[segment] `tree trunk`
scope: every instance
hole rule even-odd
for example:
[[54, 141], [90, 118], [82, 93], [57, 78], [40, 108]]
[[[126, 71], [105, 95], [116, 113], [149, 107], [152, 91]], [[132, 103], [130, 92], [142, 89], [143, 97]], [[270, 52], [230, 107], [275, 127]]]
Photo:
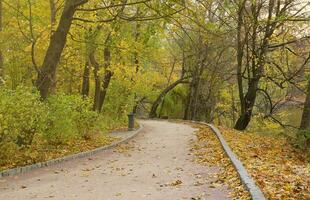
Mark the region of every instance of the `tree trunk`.
[[103, 107], [106, 96], [110, 82], [113, 75], [113, 74], [110, 70], [106, 70], [102, 84], [102, 88], [100, 92], [100, 98], [99, 107], [98, 111], [101, 112]]
[[42, 99], [46, 99], [50, 93], [52, 88], [55, 83], [57, 66], [60, 60], [61, 55], [66, 43], [68, 33], [70, 29], [74, 15], [78, 6], [83, 4], [87, 2], [87, 0], [66, 0], [62, 14], [60, 19], [59, 24], [55, 32], [52, 36], [41, 68], [39, 71], [38, 76], [36, 81], [36, 85], [41, 94]]
[[88, 97], [89, 95], [89, 86], [90, 82], [89, 84], [90, 80], [89, 78], [90, 74], [90, 68], [89, 64], [90, 64], [88, 60], [87, 60], [85, 64], [83, 75], [82, 90], [82, 94], [83, 98]]
[[300, 127], [300, 129], [304, 130], [305, 129], [309, 129], [310, 127], [310, 80], [308, 80], [308, 84], [306, 93], [307, 97], [306, 95], [306, 100], [304, 106], [301, 122]]
[[111, 60], [111, 55], [110, 48], [108, 44], [110, 39], [110, 35], [107, 39], [106, 45], [107, 45], [104, 50], [104, 62], [105, 60], [104, 67], [105, 70], [103, 78], [99, 78], [98, 72], [100, 67], [99, 63], [95, 60], [94, 53], [96, 52], [92, 51], [90, 54], [90, 61], [93, 66], [94, 66], [95, 86], [95, 91], [94, 104], [93, 109], [98, 112], [100, 113], [102, 110], [104, 102], [107, 92], [113, 73], [109, 68]]
[[179, 84], [183, 83], [187, 83], [189, 81], [187, 81], [182, 78], [173, 83], [163, 90], [154, 102], [151, 108], [151, 110], [149, 114], [150, 119], [151, 118], [155, 118], [157, 117], [157, 113], [156, 112], [158, 107], [162, 101], [165, 95], [171, 91], [173, 89]]
[[193, 99], [192, 101], [193, 94], [192, 96], [193, 92], [192, 93], [193, 89], [193, 79], [190, 83], [189, 88], [189, 93], [188, 93], [186, 105], [183, 119], [186, 120], [192, 119], [191, 118], [191, 111], [190, 111]]
[[53, 34], [55, 26], [56, 26], [56, 17], [57, 11], [56, 4], [55, 0], [49, 0], [50, 4], [50, 15], [51, 31], [51, 35]]
[[237, 35], [237, 79], [238, 87], [239, 97], [241, 108], [241, 115], [244, 115], [246, 110], [244, 106], [245, 105], [244, 101], [243, 82], [242, 72], [243, 56], [243, 49], [244, 43], [242, 40], [242, 34], [243, 16], [244, 8], [245, 4], [245, 0], [239, 5], [238, 16]]
[[245, 130], [249, 123], [251, 119], [252, 115], [252, 113], [256, 99], [258, 86], [259, 80], [258, 78], [254, 79], [255, 78], [251, 79], [249, 83], [248, 90], [244, 98], [244, 105], [240, 106], [244, 108], [244, 112], [242, 112], [236, 123], [234, 128], [238, 130]]
[[95, 91], [94, 100], [93, 109], [94, 111], [99, 110], [100, 95], [100, 91], [101, 83], [100, 78], [98, 74], [100, 66], [98, 62], [96, 61], [95, 56], [95, 52], [96, 51], [92, 50], [89, 55], [89, 58], [90, 62], [94, 69], [93, 72], [94, 72], [95, 86]]

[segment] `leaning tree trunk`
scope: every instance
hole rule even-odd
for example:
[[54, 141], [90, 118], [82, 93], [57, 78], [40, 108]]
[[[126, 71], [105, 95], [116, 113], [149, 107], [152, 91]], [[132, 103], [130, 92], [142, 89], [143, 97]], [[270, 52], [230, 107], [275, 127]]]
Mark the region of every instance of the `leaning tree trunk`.
[[72, 23], [73, 17], [76, 11], [77, 7], [87, 2], [87, 0], [66, 0], [62, 14], [57, 28], [55, 32], [51, 37], [50, 41], [43, 63], [41, 68], [38, 73], [38, 76], [36, 82], [36, 86], [40, 92], [42, 99], [46, 99], [50, 93], [51, 90], [55, 82], [57, 66], [60, 60], [61, 55], [66, 43], [67, 39], [67, 35], [70, 29]]
[[253, 78], [252, 80], [251, 78], [248, 88], [248, 90], [244, 98], [244, 106], [243, 104], [244, 109], [237, 121], [234, 128], [238, 130], [245, 130], [249, 123], [250, 123], [252, 115], [252, 112], [255, 104], [257, 93], [259, 78]]
[[173, 83], [163, 90], [154, 102], [151, 108], [151, 110], [149, 114], [149, 117], [152, 118], [156, 118], [157, 116], [156, 112], [158, 107], [167, 93], [168, 93], [178, 85], [182, 83], [186, 83], [189, 81], [187, 81], [182, 78]]

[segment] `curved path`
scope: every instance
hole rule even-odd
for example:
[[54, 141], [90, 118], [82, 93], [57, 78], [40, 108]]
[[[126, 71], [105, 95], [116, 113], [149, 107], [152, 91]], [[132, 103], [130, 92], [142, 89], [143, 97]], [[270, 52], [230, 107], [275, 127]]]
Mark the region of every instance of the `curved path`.
[[196, 130], [187, 125], [173, 123], [162, 121], [154, 121], [148, 120], [140, 122], [144, 125], [144, 130], [134, 139], [127, 145], [120, 146], [120, 147], [97, 154], [93, 157], [71, 161], [62, 164], [57, 166], [34, 170], [33, 172], [24, 175], [0, 179], [0, 199], [7, 200], [48, 199], [71, 200], [135, 200], [139, 199], [160, 200], [180, 200], [185, 199], [189, 200], [208, 199], [217, 200], [228, 199], [228, 190], [224, 187], [212, 188], [209, 184], [212, 179], [212, 174], [216, 172], [216, 169], [211, 168], [197, 164], [193, 162], [194, 157], [191, 153], [189, 144], [192, 139], [195, 139], [194, 132]]

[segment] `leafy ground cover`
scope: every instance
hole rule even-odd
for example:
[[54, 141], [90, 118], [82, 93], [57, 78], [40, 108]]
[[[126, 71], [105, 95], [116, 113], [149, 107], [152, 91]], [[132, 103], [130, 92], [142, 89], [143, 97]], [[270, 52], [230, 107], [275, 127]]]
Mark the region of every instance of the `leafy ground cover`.
[[31, 146], [26, 148], [22, 148], [17, 151], [14, 151], [14, 156], [12, 156], [8, 159], [2, 161], [0, 167], [0, 171], [8, 169], [46, 161], [53, 159], [58, 158], [69, 155], [94, 149], [103, 146], [110, 144], [118, 138], [116, 138], [107, 136], [106, 134], [100, 134], [90, 139], [80, 139], [68, 141], [67, 143], [57, 145], [53, 145], [49, 144], [43, 140], [38, 140], [33, 142]]
[[248, 171], [255, 180], [268, 199], [297, 199], [302, 200], [310, 199], [310, 163], [305, 154], [297, 149], [284, 137], [275, 137], [252, 133], [244, 132], [246, 133], [240, 132], [222, 127], [219, 127], [224, 137], [230, 146], [239, 158], [244, 164]]
[[[303, 153], [298, 150], [286, 139], [282, 137], [275, 137], [252, 133], [240, 132], [220, 126], [220, 130], [231, 148], [245, 166], [249, 173], [254, 179], [265, 195], [269, 199], [310, 199], [310, 162], [303, 155]], [[198, 162], [205, 163], [212, 166], [219, 166], [221, 169], [216, 178], [215, 185], [227, 184], [232, 191], [231, 195], [236, 199], [249, 199], [249, 196], [242, 186], [236, 172], [222, 149], [218, 140], [212, 131], [207, 127], [198, 125], [197, 135], [198, 141], [193, 144]]]
[[228, 186], [231, 191], [230, 196], [234, 199], [247, 200], [251, 198], [248, 193], [243, 186], [239, 178], [237, 173], [234, 168], [229, 159], [222, 148], [220, 143], [214, 134], [209, 128], [204, 125], [196, 125], [195, 123], [194, 127], [199, 129], [196, 132], [197, 140], [192, 141], [192, 150], [196, 157], [196, 162], [212, 167], [216, 167], [220, 170], [213, 176], [214, 180], [209, 187], [218, 187], [224, 184]]

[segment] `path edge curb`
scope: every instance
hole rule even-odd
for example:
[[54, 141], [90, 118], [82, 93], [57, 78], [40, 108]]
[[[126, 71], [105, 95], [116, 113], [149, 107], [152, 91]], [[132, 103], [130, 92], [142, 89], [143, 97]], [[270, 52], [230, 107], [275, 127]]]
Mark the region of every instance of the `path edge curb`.
[[241, 180], [241, 181], [249, 193], [251, 197], [252, 200], [266, 200], [266, 199], [263, 193], [249, 174], [241, 162], [236, 155], [231, 149], [225, 140], [220, 131], [216, 127], [211, 124], [205, 123], [203, 122], [191, 121], [197, 124], [200, 124], [208, 126], [214, 132], [221, 144], [224, 151], [229, 158], [231, 162], [236, 170]]
[[53, 166], [59, 164], [76, 159], [88, 157], [104, 151], [107, 150], [111, 149], [121, 144], [122, 144], [126, 143], [132, 139], [140, 133], [143, 128], [144, 128], [142, 124], [139, 123], [139, 128], [133, 131], [128, 131], [133, 133], [129, 135], [129, 136], [119, 141], [117, 141], [108, 145], [104, 146], [91, 150], [74, 154], [54, 159], [25, 166], [21, 167], [18, 167], [1, 171], [0, 172], [0, 179], [6, 177], [18, 175], [27, 173], [32, 171], [36, 169]]

